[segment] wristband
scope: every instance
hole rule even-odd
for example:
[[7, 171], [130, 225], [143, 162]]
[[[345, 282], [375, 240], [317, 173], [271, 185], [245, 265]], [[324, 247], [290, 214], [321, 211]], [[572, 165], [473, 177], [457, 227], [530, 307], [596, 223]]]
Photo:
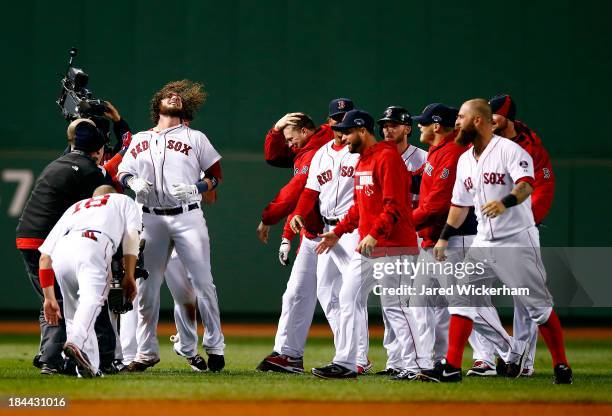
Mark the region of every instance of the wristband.
[[517, 197], [513, 194], [509, 194], [507, 195], [501, 199], [501, 203], [507, 208], [509, 208], [517, 205], [518, 203]]
[[454, 227], [447, 223], [446, 223], [441, 232], [439, 239], [448, 241], [450, 238], [458, 234], [459, 229]]
[[53, 286], [55, 281], [55, 277], [53, 269], [39, 269], [39, 279], [41, 288], [45, 288], [48, 287]]
[[216, 188], [218, 184], [218, 179], [213, 176], [211, 177], [206, 177], [201, 181], [196, 183], [195, 185], [199, 193], [203, 193]]
[[120, 182], [124, 189], [129, 187], [128, 182], [128, 181], [134, 177], [133, 175], [129, 174], [125, 174], [120, 178]]

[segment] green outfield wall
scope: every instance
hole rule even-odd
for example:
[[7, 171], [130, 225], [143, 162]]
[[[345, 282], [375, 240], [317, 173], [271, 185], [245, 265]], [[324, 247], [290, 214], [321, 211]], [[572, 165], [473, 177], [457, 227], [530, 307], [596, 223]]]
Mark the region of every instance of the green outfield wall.
[[[612, 108], [611, 57], [609, 19], [612, 3], [604, 1], [519, 1], [508, 3], [469, 1], [263, 1], [259, 2], [230, 0], [222, 2], [192, 1], [155, 3], [146, 1], [74, 2], [26, 1], [4, 5], [5, 19], [0, 29], [4, 57], [0, 72], [5, 87], [0, 106], [5, 117], [0, 125], [0, 246], [3, 272], [0, 309], [8, 313], [38, 308], [13, 240], [16, 222], [35, 177], [65, 146], [65, 126], [55, 102], [71, 45], [80, 48], [76, 63], [90, 73], [90, 87], [98, 97], [112, 101], [135, 131], [151, 128], [147, 105], [153, 93], [169, 80], [188, 78], [203, 82], [210, 96], [192, 126], [205, 132], [222, 154], [225, 180], [220, 189], [218, 204], [204, 209], [211, 235], [213, 271], [223, 312], [241, 314], [271, 314], [280, 310], [280, 298], [290, 272], [276, 261], [280, 227], [274, 228], [269, 246], [262, 246], [254, 235], [261, 211], [292, 172], [267, 166], [261, 157], [265, 133], [286, 111], [304, 111], [323, 123], [330, 98], [350, 96], [358, 106], [379, 116], [387, 105], [403, 105], [415, 114], [432, 101], [459, 106], [466, 98], [488, 97], [504, 91], [513, 95], [518, 106], [518, 116], [540, 134], [552, 157], [558, 188], [551, 213], [541, 233], [544, 246], [612, 246], [612, 143], [607, 126]], [[162, 307], [171, 307], [167, 294]]]

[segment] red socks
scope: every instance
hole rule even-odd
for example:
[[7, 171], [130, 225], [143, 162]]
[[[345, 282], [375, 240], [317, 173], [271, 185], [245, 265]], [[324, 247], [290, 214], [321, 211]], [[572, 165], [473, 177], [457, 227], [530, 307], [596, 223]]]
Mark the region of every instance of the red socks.
[[547, 322], [539, 326], [540, 332], [551, 354], [553, 362], [553, 366], [560, 364], [568, 365], [567, 361], [563, 338], [562, 328], [558, 316], [553, 309]]
[[473, 325], [473, 321], [466, 317], [458, 315], [451, 315], [449, 329], [449, 336], [448, 349], [446, 359], [450, 365], [456, 368], [461, 368], [462, 359], [465, 347], [465, 346], [472, 331]]

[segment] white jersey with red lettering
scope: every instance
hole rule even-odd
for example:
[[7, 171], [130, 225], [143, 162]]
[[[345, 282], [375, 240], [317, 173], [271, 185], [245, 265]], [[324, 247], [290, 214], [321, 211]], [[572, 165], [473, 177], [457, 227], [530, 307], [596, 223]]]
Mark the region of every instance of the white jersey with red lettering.
[[531, 208], [531, 201], [530, 197], [522, 203], [512, 207], [496, 218], [489, 218], [482, 215], [481, 209], [484, 204], [491, 201], [499, 201], [511, 192], [518, 181], [527, 181], [533, 185], [534, 177], [533, 161], [530, 155], [516, 143], [498, 136], [495, 134], [477, 161], [474, 155], [473, 147], [461, 155], [458, 162], [456, 180], [453, 190], [452, 204], [460, 206], [475, 206], [478, 223], [477, 235], [480, 239], [488, 241], [497, 240], [510, 236], [534, 226], [534, 220]]
[[[129, 229], [141, 231], [142, 227], [142, 217], [141, 212], [135, 201], [126, 195], [113, 193], [94, 197], [79, 201], [68, 208], [54, 227], [39, 250], [43, 253], [51, 255], [59, 239], [69, 233], [91, 231], [90, 238], [96, 239], [98, 233], [107, 237], [112, 244], [115, 252], [121, 242], [125, 231]], [[78, 252], [77, 246], [74, 252]]]
[[317, 151], [311, 162], [306, 187], [315, 191], [319, 192], [319, 206], [321, 215], [325, 218], [332, 219], [338, 219], [343, 217], [353, 203], [354, 173], [359, 157], [358, 153], [350, 153], [347, 145], [337, 147], [332, 140]]
[[[181, 124], [158, 132], [152, 130], [140, 132], [133, 136], [131, 143], [118, 169], [118, 177], [124, 174], [130, 174], [146, 180], [152, 183], [152, 188], [146, 197], [138, 201], [149, 207], [160, 207], [164, 208], [181, 206], [181, 202], [170, 194], [173, 184], [196, 184], [200, 179], [200, 175], [222, 158], [204, 133]], [[201, 194], [193, 195], [188, 204], [202, 200]]]

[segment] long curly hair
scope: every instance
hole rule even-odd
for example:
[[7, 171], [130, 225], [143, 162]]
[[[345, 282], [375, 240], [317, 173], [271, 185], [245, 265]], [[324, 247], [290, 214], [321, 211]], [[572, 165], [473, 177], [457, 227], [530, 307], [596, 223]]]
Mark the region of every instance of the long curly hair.
[[150, 104], [150, 116], [154, 124], [157, 124], [159, 120], [161, 101], [165, 98], [169, 97], [171, 93], [176, 93], [181, 97], [182, 103], [182, 112], [181, 117], [183, 120], [192, 121], [197, 111], [206, 100], [208, 94], [205, 92], [203, 84], [186, 79], [178, 81], [174, 81], [167, 84], [152, 97]]

